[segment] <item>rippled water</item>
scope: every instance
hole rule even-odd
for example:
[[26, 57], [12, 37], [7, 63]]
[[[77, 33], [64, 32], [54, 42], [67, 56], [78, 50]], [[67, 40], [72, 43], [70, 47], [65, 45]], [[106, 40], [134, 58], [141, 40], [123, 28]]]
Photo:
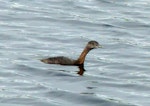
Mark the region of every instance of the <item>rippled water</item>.
[[[0, 106], [44, 106], [114, 106], [149, 106], [150, 102], [150, 68], [149, 63], [150, 55], [150, 20], [150, 0], [70, 0], [0, 0], [0, 81]], [[82, 77], [77, 74], [78, 68], [73, 66], [47, 65], [38, 60], [46, 57], [63, 55], [72, 58], [77, 58], [86, 44], [90, 40], [96, 40], [104, 47], [100, 49], [92, 50], [87, 56], [85, 63], [85, 67], [86, 71]]]

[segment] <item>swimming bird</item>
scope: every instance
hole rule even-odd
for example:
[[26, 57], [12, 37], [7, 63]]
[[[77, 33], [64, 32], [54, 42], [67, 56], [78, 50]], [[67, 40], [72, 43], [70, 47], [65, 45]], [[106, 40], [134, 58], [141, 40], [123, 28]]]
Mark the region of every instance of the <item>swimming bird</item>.
[[70, 65], [81, 66], [79, 67], [84, 66], [84, 64], [85, 58], [89, 51], [92, 51], [90, 50], [102, 47], [97, 41], [91, 40], [93, 41], [89, 41], [82, 52], [77, 60], [71, 59], [67, 57], [61, 56], [54, 57], [50, 57], [45, 59], [41, 59], [42, 62], [49, 64], [55, 64], [66, 65]]

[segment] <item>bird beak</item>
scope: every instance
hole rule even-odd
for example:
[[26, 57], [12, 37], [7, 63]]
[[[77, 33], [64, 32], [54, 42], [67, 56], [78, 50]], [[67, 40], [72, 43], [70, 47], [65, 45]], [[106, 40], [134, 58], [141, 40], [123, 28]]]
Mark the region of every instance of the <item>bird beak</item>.
[[98, 48], [102, 48], [102, 46], [100, 45], [98, 45]]

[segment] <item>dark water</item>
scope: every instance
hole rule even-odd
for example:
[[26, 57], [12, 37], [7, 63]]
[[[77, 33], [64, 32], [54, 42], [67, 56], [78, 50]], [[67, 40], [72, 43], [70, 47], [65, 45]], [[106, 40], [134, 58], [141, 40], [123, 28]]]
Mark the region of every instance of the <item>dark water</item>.
[[[0, 106], [149, 106], [150, 102], [150, 43], [150, 0], [0, 0]], [[94, 50], [89, 53], [86, 59], [85, 66], [86, 71], [82, 77], [76, 74], [79, 68], [71, 66], [47, 65], [38, 60], [46, 57], [63, 55], [72, 58], [77, 58], [84, 47], [89, 40], [97, 40], [104, 48]]]

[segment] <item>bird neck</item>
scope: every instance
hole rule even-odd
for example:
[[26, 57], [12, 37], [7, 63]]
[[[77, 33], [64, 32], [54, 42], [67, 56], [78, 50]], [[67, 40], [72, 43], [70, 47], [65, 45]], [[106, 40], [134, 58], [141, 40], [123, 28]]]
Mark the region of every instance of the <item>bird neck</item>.
[[91, 49], [87, 47], [85, 47], [85, 48], [82, 52], [77, 61], [77, 64], [84, 64], [85, 58], [88, 53]]

